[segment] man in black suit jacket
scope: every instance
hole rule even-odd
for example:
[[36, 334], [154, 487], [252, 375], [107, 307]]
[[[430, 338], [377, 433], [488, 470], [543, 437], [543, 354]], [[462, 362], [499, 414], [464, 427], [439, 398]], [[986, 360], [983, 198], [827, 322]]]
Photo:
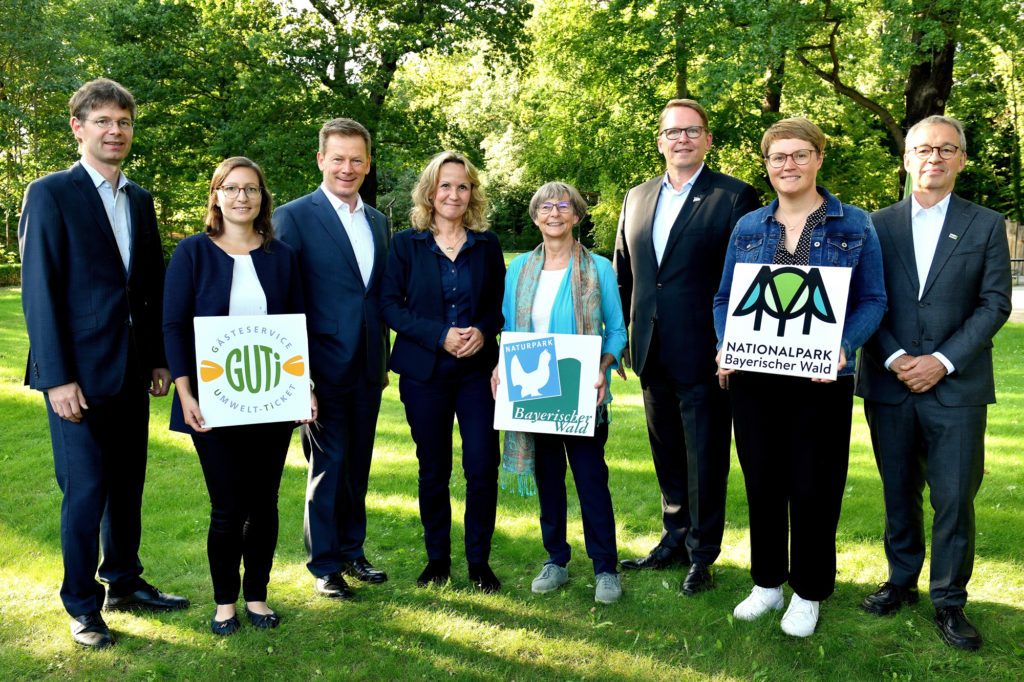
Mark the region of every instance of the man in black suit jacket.
[[982, 481], [987, 405], [995, 402], [991, 340], [1009, 316], [1011, 289], [1008, 246], [1002, 215], [952, 195], [956, 176], [965, 165], [965, 138], [961, 124], [954, 119], [934, 115], [916, 124], [908, 131], [904, 164], [914, 183], [913, 196], [872, 215], [881, 245], [889, 308], [877, 332], [866, 345], [857, 375], [857, 394], [865, 398], [865, 412], [883, 485], [885, 506], [885, 550], [889, 566], [889, 579], [861, 604], [865, 610], [882, 616], [918, 600], [917, 583], [925, 555], [922, 496], [927, 481], [934, 513], [929, 590], [941, 634], [949, 646], [972, 650], [981, 647], [982, 639], [963, 612], [973, 565], [975, 526], [973, 501]]
[[[61, 541], [64, 566], [61, 599], [72, 619], [71, 630], [76, 642], [94, 648], [114, 643], [99, 609], [112, 610], [139, 608], [161, 611], [188, 607], [188, 600], [158, 591], [143, 580], [139, 556], [142, 500], [148, 445], [149, 395], [165, 396], [171, 381], [160, 331], [164, 265], [152, 197], [147, 191], [127, 180], [119, 168], [131, 146], [136, 106], [131, 94], [115, 81], [100, 79], [84, 84], [70, 100], [71, 125], [82, 159], [69, 170], [53, 173], [28, 185], [18, 229], [22, 262], [22, 300], [30, 344], [26, 384], [45, 393], [57, 481], [62, 492]], [[97, 571], [107, 590], [96, 582]], [[99, 562], [97, 540], [103, 552]]]
[[361, 202], [358, 191], [370, 167], [370, 133], [356, 121], [340, 118], [325, 123], [319, 134], [318, 164], [324, 181], [318, 189], [277, 209], [273, 217], [276, 236], [296, 249], [303, 280], [309, 338], [310, 368], [318, 401], [319, 421], [302, 429], [303, 448], [310, 463], [307, 489], [304, 533], [308, 556], [307, 567], [316, 579], [316, 591], [324, 596], [346, 600], [354, 596], [343, 577], [344, 572], [368, 584], [386, 582], [386, 572], [374, 568], [365, 557], [366, 516], [365, 500], [382, 389], [387, 383], [388, 330], [379, 317], [380, 286], [392, 232], [387, 216]]
[[753, 187], [737, 179], [708, 169], [703, 161], [712, 139], [705, 110], [695, 100], [669, 100], [660, 117], [657, 144], [667, 163], [667, 173], [629, 190], [620, 215], [614, 262], [625, 316], [630, 326], [630, 348], [621, 361], [640, 377], [655, 469], [662, 494], [663, 530], [659, 544], [645, 557], [621, 561], [623, 569], [664, 568], [676, 564], [691, 565], [681, 591], [692, 595], [713, 586], [709, 567], [721, 553], [731, 436], [731, 413], [728, 398], [715, 377], [716, 338], [711, 305], [720, 282], [727, 244], [738, 218], [761, 206]]

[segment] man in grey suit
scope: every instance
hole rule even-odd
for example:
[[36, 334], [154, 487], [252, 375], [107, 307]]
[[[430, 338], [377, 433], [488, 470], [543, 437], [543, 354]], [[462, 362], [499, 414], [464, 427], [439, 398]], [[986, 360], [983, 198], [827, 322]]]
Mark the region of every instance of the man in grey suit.
[[982, 480], [987, 406], [995, 401], [991, 347], [994, 336], [1009, 316], [1011, 289], [1008, 246], [1002, 215], [953, 195], [956, 176], [965, 167], [965, 135], [958, 120], [933, 115], [910, 127], [903, 162], [914, 183], [913, 195], [872, 215], [883, 253], [888, 310], [876, 334], [868, 341], [857, 375], [857, 394], [865, 398], [865, 412], [883, 485], [885, 508], [885, 550], [889, 566], [889, 579], [863, 601], [862, 609], [883, 616], [918, 600], [917, 582], [925, 557], [922, 492], [927, 481], [934, 511], [929, 595], [936, 610], [935, 620], [947, 645], [975, 651], [983, 640], [963, 612], [973, 565], [975, 526], [973, 501]]
[[303, 428], [302, 441], [309, 465], [304, 532], [308, 555], [307, 568], [316, 579], [316, 592], [332, 599], [350, 599], [353, 595], [342, 574], [347, 574], [367, 583], [385, 583], [387, 574], [373, 567], [366, 558], [363, 547], [366, 534], [365, 500], [382, 389], [387, 383], [388, 330], [379, 317], [380, 288], [392, 231], [387, 216], [363, 203], [358, 190], [371, 167], [369, 131], [356, 121], [339, 117], [325, 123], [320, 132], [317, 159], [324, 180], [318, 189], [275, 210], [273, 219], [276, 235], [297, 251], [303, 282], [309, 338], [310, 366], [320, 413], [316, 423]]
[[738, 218], [761, 206], [751, 185], [705, 167], [704, 158], [713, 141], [706, 112], [696, 100], [678, 99], [669, 101], [660, 116], [656, 145], [666, 160], [666, 173], [629, 190], [624, 200], [618, 229], [614, 259], [624, 314], [630, 329], [630, 350], [623, 354], [622, 367], [632, 367], [640, 378], [655, 469], [662, 495], [663, 532], [659, 544], [645, 557], [621, 561], [623, 569], [663, 569], [675, 565], [691, 565], [681, 590], [690, 596], [713, 586], [709, 567], [721, 553], [731, 438], [731, 412], [727, 394], [717, 384], [715, 359], [717, 342], [711, 307], [720, 282], [729, 238]]

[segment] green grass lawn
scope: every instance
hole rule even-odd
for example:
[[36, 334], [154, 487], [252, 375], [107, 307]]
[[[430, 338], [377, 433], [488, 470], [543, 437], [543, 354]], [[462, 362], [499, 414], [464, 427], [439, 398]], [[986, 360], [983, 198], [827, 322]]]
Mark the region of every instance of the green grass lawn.
[[[416, 589], [414, 582], [425, 561], [417, 504], [414, 449], [394, 382], [385, 392], [370, 483], [367, 556], [391, 577], [381, 586], [356, 585], [356, 600], [341, 604], [314, 596], [301, 537], [306, 468], [296, 437], [289, 455], [280, 493], [281, 531], [268, 599], [284, 619], [279, 630], [257, 631], [246, 625], [239, 634], [222, 640], [208, 631], [213, 602], [205, 549], [209, 504], [198, 460], [187, 437], [167, 431], [170, 399], [153, 400], [142, 553], [146, 578], [162, 589], [191, 598], [190, 610], [158, 615], [109, 614], [107, 620], [119, 642], [111, 650], [86, 651], [73, 645], [60, 599], [59, 494], [53, 472], [49, 436], [41, 395], [22, 386], [27, 347], [18, 288], [0, 288], [0, 680], [51, 676], [99, 679], [327, 678], [598, 679], [929, 679], [1010, 680], [1024, 676], [1024, 454], [1024, 325], [1007, 325], [995, 340], [998, 405], [990, 409], [985, 480], [977, 499], [977, 552], [967, 611], [986, 639], [978, 654], [949, 649], [939, 639], [927, 598], [892, 617], [880, 618], [859, 611], [859, 600], [887, 577], [881, 539], [883, 524], [881, 489], [860, 404], [856, 404], [849, 475], [839, 533], [839, 575], [835, 595], [823, 604], [817, 634], [802, 641], [780, 631], [780, 612], [751, 623], [732, 620], [732, 607], [749, 592], [747, 512], [740, 468], [733, 458], [723, 555], [715, 567], [715, 590], [689, 599], [678, 594], [682, 570], [623, 575], [624, 598], [615, 605], [594, 605], [592, 568], [585, 556], [576, 493], [570, 488], [570, 541], [576, 553], [567, 587], [549, 595], [532, 595], [529, 585], [544, 559], [535, 500], [501, 492], [491, 565], [505, 585], [501, 595], [485, 596], [470, 589], [461, 552], [464, 480], [453, 475], [453, 580], [447, 588]], [[621, 557], [642, 555], [658, 541], [660, 507], [637, 378], [624, 383], [614, 376], [614, 419], [607, 451]], [[926, 596], [927, 566], [919, 586]]]

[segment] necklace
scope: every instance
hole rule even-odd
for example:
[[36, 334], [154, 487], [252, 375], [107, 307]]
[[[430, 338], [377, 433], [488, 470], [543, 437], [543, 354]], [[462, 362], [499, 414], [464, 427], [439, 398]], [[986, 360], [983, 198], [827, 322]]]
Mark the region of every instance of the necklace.
[[[444, 250], [446, 254], [450, 254], [454, 253], [456, 248], [459, 247], [466, 238], [464, 232], [454, 243], [450, 242], [446, 244], [440, 244]], [[435, 241], [440, 241], [436, 238], [435, 236]]]

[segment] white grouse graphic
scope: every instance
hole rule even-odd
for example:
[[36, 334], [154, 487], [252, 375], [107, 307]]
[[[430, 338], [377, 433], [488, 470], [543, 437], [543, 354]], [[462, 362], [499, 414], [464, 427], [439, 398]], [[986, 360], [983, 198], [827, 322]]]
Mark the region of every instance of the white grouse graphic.
[[550, 364], [551, 354], [549, 350], [545, 350], [540, 353], [538, 367], [529, 373], [524, 370], [517, 354], [513, 356], [511, 363], [511, 383], [521, 388], [521, 394], [523, 398], [530, 396], [541, 397], [540, 390], [548, 383], [550, 376]]

